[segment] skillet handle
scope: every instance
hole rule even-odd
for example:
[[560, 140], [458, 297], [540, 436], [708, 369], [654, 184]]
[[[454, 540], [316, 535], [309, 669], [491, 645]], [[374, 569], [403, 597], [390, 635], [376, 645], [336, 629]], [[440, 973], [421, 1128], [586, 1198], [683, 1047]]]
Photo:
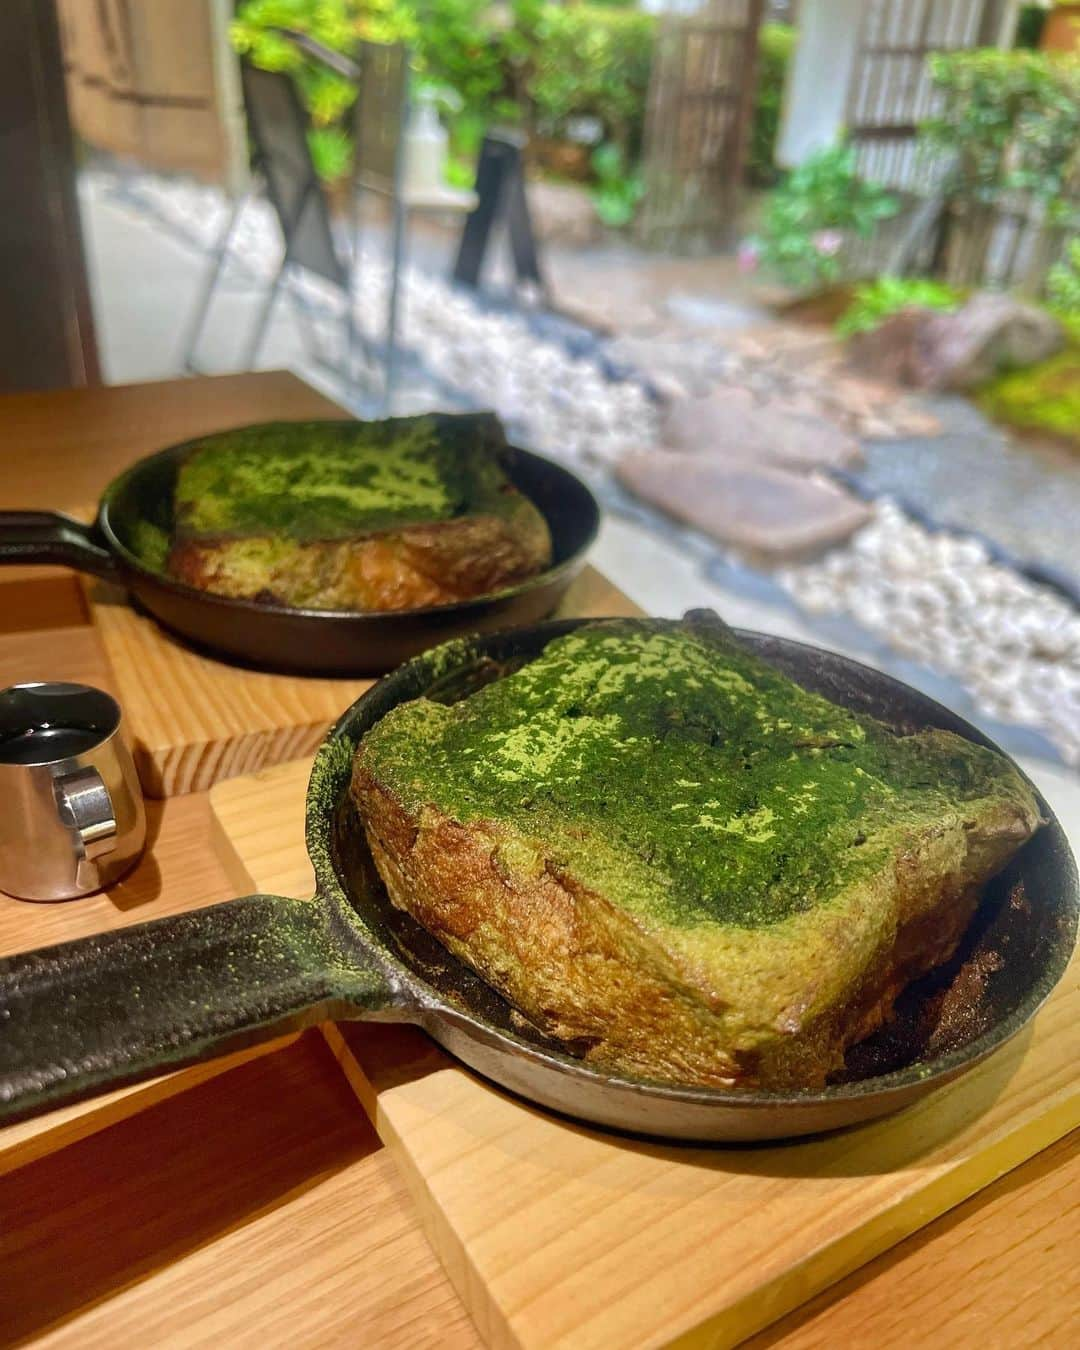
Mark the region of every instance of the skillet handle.
[[109, 580], [120, 580], [121, 569], [114, 556], [103, 543], [96, 527], [87, 525], [63, 513], [44, 511], [0, 510], [0, 564], [53, 564], [67, 566]]
[[0, 1121], [19, 1118], [125, 1083], [221, 1054], [338, 1016], [377, 1016], [397, 1001], [391, 981], [350, 942], [347, 957], [339, 951], [323, 904], [256, 895], [0, 961]]

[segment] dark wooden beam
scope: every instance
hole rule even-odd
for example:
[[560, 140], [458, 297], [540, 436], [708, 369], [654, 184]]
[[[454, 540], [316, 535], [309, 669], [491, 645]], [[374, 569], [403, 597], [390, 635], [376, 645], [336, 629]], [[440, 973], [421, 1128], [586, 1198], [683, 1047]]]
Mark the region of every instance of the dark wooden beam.
[[5, 0], [0, 9], [0, 179], [4, 184], [4, 202], [0, 222], [0, 355], [0, 388], [8, 390], [50, 388], [101, 383], [77, 201], [74, 152], [66, 99], [58, 22], [52, 0]]

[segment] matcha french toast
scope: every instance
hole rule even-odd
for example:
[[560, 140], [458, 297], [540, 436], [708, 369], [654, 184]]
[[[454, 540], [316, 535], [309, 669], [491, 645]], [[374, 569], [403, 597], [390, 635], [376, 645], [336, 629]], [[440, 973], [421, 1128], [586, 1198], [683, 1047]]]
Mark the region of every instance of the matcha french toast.
[[450, 706], [420, 698], [395, 708], [366, 735], [356, 752], [351, 791], [388, 894], [546, 1033], [575, 1045], [598, 1067], [643, 1077], [696, 1084], [784, 1089], [820, 1086], [842, 1065], [845, 1049], [880, 1026], [906, 984], [951, 957], [977, 906], [979, 890], [1040, 826], [1037, 803], [1026, 781], [999, 755], [943, 730], [904, 734], [804, 690], [744, 649], [715, 615], [693, 614], [682, 621], [614, 620], [588, 625], [553, 641], [532, 662]]
[[377, 422], [274, 423], [216, 435], [194, 446], [179, 471], [174, 495], [174, 532], [166, 568], [174, 578], [213, 593], [305, 608], [386, 611], [449, 603], [500, 590], [543, 570], [551, 561], [551, 540], [544, 516], [510, 481], [503, 466], [507, 448], [497, 419], [489, 415], [432, 414]]

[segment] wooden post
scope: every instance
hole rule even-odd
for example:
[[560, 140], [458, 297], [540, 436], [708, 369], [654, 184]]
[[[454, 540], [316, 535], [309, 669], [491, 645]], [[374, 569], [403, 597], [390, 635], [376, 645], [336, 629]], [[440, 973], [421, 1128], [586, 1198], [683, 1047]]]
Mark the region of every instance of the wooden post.
[[686, 17], [664, 16], [659, 23], [650, 79], [645, 137], [644, 170], [646, 193], [638, 228], [639, 237], [648, 244], [692, 250], [728, 242], [736, 225], [747, 140], [755, 90], [756, 48], [764, 0], [713, 0], [702, 13]]
[[53, 5], [42, 0], [6, 0], [0, 8], [0, 124], [6, 129], [0, 140], [0, 175], [4, 183], [4, 225], [0, 243], [0, 387], [11, 390], [51, 388], [101, 383], [76, 194], [74, 150], [66, 100], [58, 22]]
[[732, 182], [732, 201], [730, 207], [730, 226], [735, 227], [746, 163], [747, 150], [757, 91], [759, 35], [764, 9], [764, 0], [748, 0], [746, 23], [742, 36], [742, 76], [731, 148], [732, 162], [735, 171]]

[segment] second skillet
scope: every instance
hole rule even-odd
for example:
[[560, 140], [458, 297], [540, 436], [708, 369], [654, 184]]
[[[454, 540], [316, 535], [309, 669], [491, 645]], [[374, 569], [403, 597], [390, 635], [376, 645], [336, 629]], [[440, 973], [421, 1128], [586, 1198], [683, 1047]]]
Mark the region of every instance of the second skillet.
[[[178, 469], [188, 449], [211, 438], [203, 437], [167, 448], [139, 461], [114, 480], [102, 496], [95, 524], [89, 527], [62, 513], [46, 511], [0, 511], [0, 564], [60, 564], [124, 586], [139, 605], [165, 627], [211, 653], [260, 668], [312, 675], [380, 675], [434, 644], [457, 635], [534, 623], [552, 613], [582, 567], [599, 525], [599, 508], [590, 491], [577, 477], [557, 463], [510, 446], [503, 461], [509, 479], [542, 511], [552, 536], [553, 562], [545, 571], [501, 592], [452, 604], [409, 610], [366, 612], [302, 609], [215, 595], [182, 583], [143, 564], [132, 545], [143, 522], [171, 533], [173, 493]], [[312, 423], [295, 423], [298, 434]]]
[[[461, 643], [418, 658], [378, 683], [347, 711], [319, 749], [307, 794], [307, 841], [319, 888], [311, 902], [258, 895], [0, 961], [0, 1118], [20, 1116], [329, 1018], [415, 1022], [479, 1074], [546, 1107], [602, 1126], [677, 1139], [735, 1141], [781, 1138], [857, 1124], [899, 1109], [971, 1068], [1017, 1033], [1039, 1007], [1065, 969], [1074, 941], [1079, 900], [1074, 864], [1062, 828], [1040, 801], [1047, 823], [989, 887], [958, 959], [903, 996], [910, 1015], [849, 1057], [850, 1080], [819, 1091], [783, 1094], [687, 1087], [623, 1078], [589, 1067], [537, 1033], [529, 1034], [504, 1000], [387, 899], [347, 793], [354, 749], [361, 736], [396, 704], [423, 695], [451, 701], [495, 674], [537, 655], [549, 641], [587, 621], [570, 619]], [[741, 633], [749, 648], [806, 687], [905, 729], [936, 725], [989, 745], [977, 730], [911, 688], [845, 658], [781, 639]], [[981, 997], [964, 999], [945, 1048], [930, 1052], [919, 1011], [949, 977], [961, 979], [982, 971]]]

